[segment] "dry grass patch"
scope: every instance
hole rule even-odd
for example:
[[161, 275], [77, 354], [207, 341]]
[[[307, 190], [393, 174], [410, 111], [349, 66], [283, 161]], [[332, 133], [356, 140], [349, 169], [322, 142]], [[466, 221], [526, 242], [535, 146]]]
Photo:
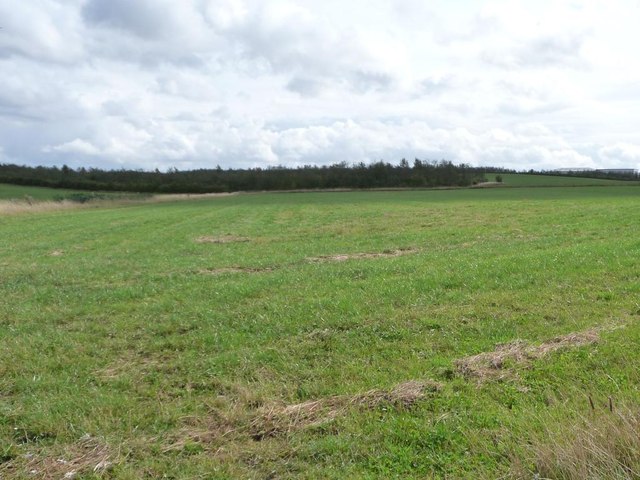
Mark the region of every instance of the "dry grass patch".
[[390, 257], [396, 257], [411, 254], [417, 252], [417, 249], [413, 248], [399, 248], [401, 249], [389, 250], [384, 250], [383, 252], [371, 253], [361, 253], [343, 254], [327, 255], [315, 257], [308, 257], [307, 260], [313, 262], [340, 262], [352, 259], [366, 259]]
[[222, 192], [218, 193], [213, 193], [191, 194], [156, 194], [151, 197], [148, 201], [152, 203], [159, 203], [176, 201], [181, 200], [193, 200], [213, 198], [222, 197], [235, 196], [239, 194], [239, 192]]
[[83, 208], [87, 208], [87, 204], [83, 204], [78, 202], [64, 201], [57, 202], [51, 201], [32, 202], [24, 201], [10, 201], [0, 201], [0, 215], [16, 215], [26, 213], [39, 213], [62, 210], [66, 210]]
[[255, 273], [268, 272], [274, 270], [271, 268], [264, 268], [242, 267], [224, 267], [220, 268], [202, 269], [198, 273], [215, 276], [227, 274], [238, 273], [248, 273], [246, 274]]
[[197, 444], [210, 454], [218, 457], [229, 455], [238, 448], [246, 450], [246, 441], [250, 439], [256, 441], [282, 436], [307, 427], [318, 426], [347, 414], [350, 409], [373, 409], [385, 404], [398, 408], [408, 409], [430, 393], [440, 390], [441, 385], [432, 381], [410, 381], [398, 385], [390, 390], [372, 390], [360, 394], [332, 396], [292, 405], [272, 404], [253, 409], [264, 403], [250, 392], [240, 388], [225, 401], [226, 407], [219, 405], [211, 408], [206, 416], [184, 417], [184, 426], [170, 441], [163, 451], [168, 452], [194, 449]]
[[515, 458], [512, 476], [521, 479], [530, 478], [574, 480], [591, 480], [610, 478], [631, 480], [640, 478], [640, 412], [637, 407], [616, 410], [610, 402], [610, 409], [594, 410], [588, 415], [579, 418], [571, 423], [550, 419], [549, 426], [544, 434], [533, 439], [527, 447], [530, 456], [523, 459]]
[[504, 344], [497, 345], [494, 351], [482, 353], [455, 361], [456, 369], [466, 377], [474, 377], [480, 380], [486, 380], [505, 376], [512, 372], [504, 368], [506, 363], [511, 363], [521, 365], [527, 364], [534, 360], [561, 349], [571, 347], [578, 347], [595, 343], [599, 340], [599, 331], [594, 329], [583, 332], [573, 333], [553, 338], [539, 345], [532, 345], [522, 340], [518, 340]]
[[371, 390], [362, 394], [333, 396], [292, 405], [274, 405], [263, 407], [250, 424], [250, 430], [252, 438], [259, 440], [269, 437], [284, 435], [306, 427], [321, 425], [338, 417], [343, 416], [352, 408], [361, 409], [373, 409], [383, 404], [389, 404], [399, 408], [408, 408], [425, 397], [428, 392], [438, 391], [441, 387], [438, 383], [430, 381], [409, 381], [398, 385], [390, 390]]
[[240, 243], [251, 241], [246, 237], [229, 235], [223, 236], [201, 236], [196, 238], [195, 241], [196, 243], [207, 244], [205, 243], [214, 244]]
[[58, 455], [50, 456], [35, 454], [27, 454], [0, 466], [0, 478], [23, 477], [52, 480], [81, 478], [83, 475], [90, 474], [97, 476], [107, 474], [118, 460], [118, 456], [102, 441], [87, 434], [81, 438], [74, 444], [66, 448], [64, 452]]

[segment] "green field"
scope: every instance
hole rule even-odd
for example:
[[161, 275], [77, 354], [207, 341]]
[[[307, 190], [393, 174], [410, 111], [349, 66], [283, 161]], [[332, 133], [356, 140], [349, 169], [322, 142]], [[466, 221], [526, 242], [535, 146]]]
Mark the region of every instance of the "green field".
[[31, 197], [31, 199], [41, 201], [48, 201], [56, 199], [63, 196], [78, 192], [73, 190], [41, 187], [35, 187], [18, 185], [4, 184], [0, 183], [0, 200], [11, 200], [15, 199], [19, 200], [23, 200], [27, 197]]
[[[630, 431], [638, 420], [640, 376], [640, 187], [585, 187], [238, 195], [211, 199], [29, 214], [0, 217], [0, 478], [363, 478], [534, 478], [638, 478], [640, 442]], [[593, 442], [602, 437], [607, 456], [594, 458]]]
[[497, 174], [501, 175], [505, 186], [522, 187], [534, 187], [538, 186], [543, 187], [582, 186], [622, 186], [637, 185], [640, 183], [635, 181], [603, 179], [580, 177], [575, 177], [564, 175], [547, 175], [525, 174], [512, 174], [504, 173], [502, 174], [488, 173], [486, 177], [488, 181], [494, 181]]

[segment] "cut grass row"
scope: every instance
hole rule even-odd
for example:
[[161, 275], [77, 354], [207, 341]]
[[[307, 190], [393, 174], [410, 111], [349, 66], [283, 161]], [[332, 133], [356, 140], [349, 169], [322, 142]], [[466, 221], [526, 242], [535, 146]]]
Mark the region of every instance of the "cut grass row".
[[[589, 394], [600, 412], [612, 396], [616, 405], [637, 403], [640, 329], [637, 325], [640, 287], [639, 194], [637, 187], [569, 189], [518, 189], [246, 195], [207, 200], [59, 212], [0, 218], [3, 241], [0, 245], [0, 445], [4, 471], [16, 477], [30, 468], [46, 470], [46, 459], [73, 459], [88, 444], [112, 464], [94, 474], [116, 478], [198, 477], [355, 478], [407, 477], [492, 478], [509, 473], [516, 458], [529, 473], [538, 461], [527, 454], [527, 441], [541, 442], [548, 426], [590, 415]], [[249, 426], [266, 407], [388, 390], [409, 381], [435, 381], [441, 390], [406, 409], [382, 401], [371, 408], [356, 408], [339, 417], [258, 441]], [[517, 374], [478, 384], [456, 370], [456, 360], [495, 349], [496, 344], [522, 339], [534, 345], [567, 333], [617, 325], [626, 327], [602, 332], [598, 344], [556, 351], [522, 366], [505, 361]], [[402, 248], [415, 249], [410, 255], [358, 257], [339, 262], [307, 260], [327, 256], [389, 252]], [[242, 242], [198, 242], [202, 237], [250, 239]], [[222, 275], [202, 274], [205, 269], [226, 269]]]

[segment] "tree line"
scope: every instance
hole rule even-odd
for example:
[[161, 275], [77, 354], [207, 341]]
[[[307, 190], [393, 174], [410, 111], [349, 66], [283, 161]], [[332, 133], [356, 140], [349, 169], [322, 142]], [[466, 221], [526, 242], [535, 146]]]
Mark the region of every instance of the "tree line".
[[281, 166], [265, 168], [235, 169], [225, 169], [219, 168], [182, 171], [171, 169], [167, 172], [138, 170], [106, 170], [95, 168], [48, 167], [42, 166], [34, 167], [11, 164], [0, 164], [0, 182], [24, 185], [87, 190], [142, 192], [155, 193], [206, 193], [219, 192], [362, 188], [417, 188], [466, 186], [483, 181], [486, 168], [481, 169], [462, 164], [455, 164], [449, 161], [425, 161], [416, 159], [411, 164], [403, 159], [397, 165], [381, 161], [370, 164], [359, 163], [350, 165], [344, 162], [328, 166], [307, 166], [291, 168]]
[[462, 187], [494, 179], [487, 178], [487, 174], [512, 173], [573, 176], [633, 180], [640, 180], [638, 172], [634, 170], [621, 171], [603, 170], [575, 171], [539, 171], [531, 170], [523, 172], [499, 167], [475, 167], [465, 164], [455, 164], [447, 160], [431, 161], [416, 159], [411, 163], [404, 159], [397, 164], [384, 162], [348, 164], [344, 162], [326, 166], [309, 165], [295, 168], [280, 166], [264, 168], [236, 169], [224, 169], [220, 168], [180, 171], [174, 168], [166, 172], [138, 170], [106, 170], [95, 168], [48, 167], [42, 166], [35, 167], [11, 164], [0, 164], [0, 183], [95, 191], [109, 191], [155, 193], [207, 193], [245, 191], [272, 191], [334, 189], [407, 188]]

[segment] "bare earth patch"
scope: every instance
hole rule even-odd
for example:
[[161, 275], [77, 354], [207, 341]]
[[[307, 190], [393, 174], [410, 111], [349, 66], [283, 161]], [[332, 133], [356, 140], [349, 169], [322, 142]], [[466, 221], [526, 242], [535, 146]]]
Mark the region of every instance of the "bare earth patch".
[[274, 405], [263, 407], [250, 424], [250, 430], [252, 438], [259, 440], [269, 437], [284, 435], [296, 430], [306, 427], [319, 425], [344, 415], [352, 408], [373, 409], [383, 404], [389, 404], [399, 408], [409, 408], [418, 401], [424, 398], [427, 392], [437, 392], [441, 387], [438, 383], [430, 381], [410, 381], [398, 385], [391, 390], [371, 390], [362, 394], [333, 396], [292, 405]]
[[396, 257], [411, 254], [417, 252], [417, 249], [413, 248], [399, 248], [401, 249], [390, 250], [386, 250], [382, 252], [372, 253], [359, 253], [345, 254], [327, 255], [315, 257], [308, 257], [307, 260], [313, 262], [340, 262], [352, 259], [369, 259], [373, 258]]
[[62, 250], [54, 250], [50, 252], [49, 255], [52, 256], [56, 257], [64, 255], [64, 251]]
[[239, 243], [248, 242], [251, 240], [246, 237], [228, 235], [224, 236], [201, 236], [195, 239], [196, 243], [226, 244], [229, 243]]
[[85, 435], [67, 449], [63, 455], [57, 456], [42, 456], [35, 454], [30, 454], [20, 457], [20, 466], [15, 459], [0, 467], [0, 478], [4, 478], [2, 474], [20, 476], [21, 471], [28, 474], [28, 478], [41, 479], [74, 479], [86, 474], [100, 475], [109, 471], [116, 460], [115, 456], [108, 446], [96, 438], [89, 435]]
[[522, 365], [527, 364], [534, 360], [561, 349], [571, 347], [578, 347], [595, 343], [599, 340], [599, 331], [594, 329], [583, 332], [572, 333], [554, 338], [536, 346], [521, 340], [517, 340], [509, 343], [497, 345], [494, 351], [482, 353], [455, 361], [456, 369], [466, 377], [474, 377], [482, 381], [505, 376], [510, 372], [504, 368], [506, 362]]

